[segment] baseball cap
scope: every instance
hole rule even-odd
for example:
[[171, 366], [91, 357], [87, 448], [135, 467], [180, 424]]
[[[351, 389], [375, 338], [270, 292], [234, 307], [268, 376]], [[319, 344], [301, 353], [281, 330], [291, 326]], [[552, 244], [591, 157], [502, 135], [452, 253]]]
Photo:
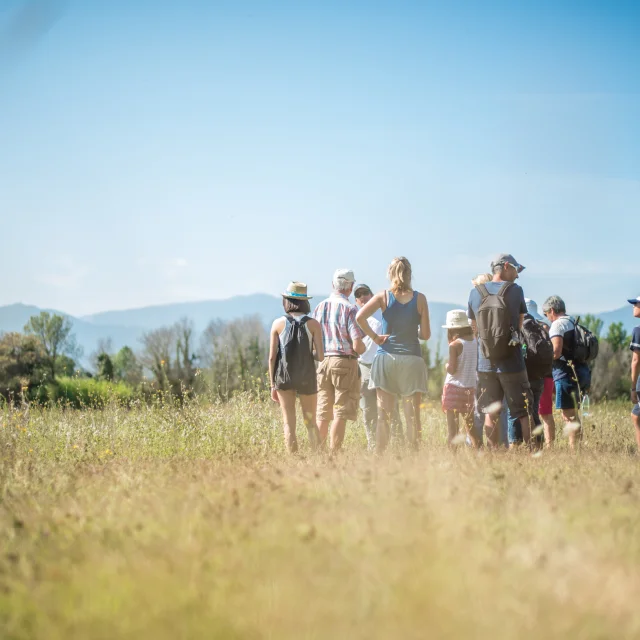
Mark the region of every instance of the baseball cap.
[[334, 283], [337, 279], [342, 279], [351, 282], [355, 282], [355, 277], [354, 272], [350, 269], [342, 268], [338, 268], [333, 275], [333, 279]]
[[634, 304], [640, 303], [640, 296], [637, 297], [632, 299], [628, 299], [628, 302], [631, 304], [636, 305]]
[[522, 272], [525, 268], [524, 266], [518, 263], [515, 259], [512, 254], [502, 253], [497, 255], [491, 263], [492, 270], [495, 266], [502, 265], [508, 263], [516, 269], [518, 273]]
[[357, 298], [361, 297], [363, 295], [373, 295], [371, 288], [365, 284], [361, 283], [356, 285], [354, 291], [354, 297]]

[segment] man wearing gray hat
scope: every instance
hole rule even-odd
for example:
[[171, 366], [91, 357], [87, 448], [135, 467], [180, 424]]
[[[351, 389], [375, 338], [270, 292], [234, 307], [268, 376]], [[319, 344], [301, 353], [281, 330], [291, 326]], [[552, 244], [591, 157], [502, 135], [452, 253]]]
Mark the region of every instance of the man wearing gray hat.
[[341, 446], [344, 438], [347, 420], [356, 420], [360, 394], [360, 374], [357, 357], [365, 352], [364, 334], [356, 321], [357, 308], [349, 302], [349, 297], [353, 290], [355, 279], [353, 271], [349, 269], [337, 269], [333, 277], [333, 291], [330, 297], [320, 303], [313, 312], [313, 316], [322, 326], [324, 352], [325, 358], [317, 370], [318, 388], [318, 426], [322, 441], [326, 440], [331, 423], [330, 440], [331, 452], [336, 452]]
[[519, 420], [524, 442], [529, 444], [531, 432], [529, 415], [533, 399], [527, 375], [520, 336], [520, 331], [527, 309], [522, 289], [515, 282], [524, 268], [512, 255], [504, 253], [495, 257], [491, 264], [492, 281], [478, 285], [469, 293], [468, 314], [478, 338], [478, 408], [485, 416], [485, 427], [489, 443], [496, 447], [498, 443], [498, 427], [503, 400], [505, 397], [511, 418]]

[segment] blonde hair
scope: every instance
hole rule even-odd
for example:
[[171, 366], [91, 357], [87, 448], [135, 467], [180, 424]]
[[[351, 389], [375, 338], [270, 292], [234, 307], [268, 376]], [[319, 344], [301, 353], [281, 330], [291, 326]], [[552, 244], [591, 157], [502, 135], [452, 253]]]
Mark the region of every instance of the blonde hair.
[[391, 290], [394, 294], [398, 293], [407, 292], [412, 290], [411, 282], [412, 276], [412, 269], [409, 260], [405, 257], [395, 257], [392, 261], [388, 268], [387, 275], [391, 285]]
[[472, 280], [472, 284], [475, 286], [482, 284], [486, 284], [488, 282], [492, 281], [493, 277], [492, 275], [488, 273], [483, 273], [485, 274], [480, 274], [473, 279]]

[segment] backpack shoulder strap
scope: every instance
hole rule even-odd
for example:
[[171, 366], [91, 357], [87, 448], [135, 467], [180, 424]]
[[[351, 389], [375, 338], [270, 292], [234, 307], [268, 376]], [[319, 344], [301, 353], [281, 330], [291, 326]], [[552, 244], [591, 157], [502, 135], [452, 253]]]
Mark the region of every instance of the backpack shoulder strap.
[[482, 300], [485, 300], [490, 295], [485, 285], [486, 284], [480, 284], [475, 286], [476, 290], [478, 291], [481, 296]]
[[514, 283], [510, 282], [506, 282], [501, 288], [499, 292], [497, 294], [500, 298], [504, 298], [509, 289], [513, 286]]

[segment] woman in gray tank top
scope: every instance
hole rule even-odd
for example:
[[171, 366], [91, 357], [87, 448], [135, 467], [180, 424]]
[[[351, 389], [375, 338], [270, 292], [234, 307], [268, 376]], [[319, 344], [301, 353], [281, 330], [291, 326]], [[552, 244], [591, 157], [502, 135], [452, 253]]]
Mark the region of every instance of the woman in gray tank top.
[[[382, 453], [388, 444], [390, 416], [394, 413], [397, 395], [402, 395], [408, 441], [412, 447], [416, 448], [421, 431], [420, 407], [423, 394], [427, 393], [427, 368], [421, 352], [420, 340], [428, 340], [431, 335], [427, 300], [423, 294], [413, 290], [411, 282], [412, 276], [411, 265], [406, 257], [398, 257], [391, 262], [387, 273], [391, 287], [377, 294], [357, 313], [356, 320], [362, 329], [379, 347], [372, 366], [370, 388], [376, 388], [378, 400], [378, 421], [376, 439], [376, 450]], [[366, 320], [378, 310], [382, 310], [382, 335], [375, 334]]]

